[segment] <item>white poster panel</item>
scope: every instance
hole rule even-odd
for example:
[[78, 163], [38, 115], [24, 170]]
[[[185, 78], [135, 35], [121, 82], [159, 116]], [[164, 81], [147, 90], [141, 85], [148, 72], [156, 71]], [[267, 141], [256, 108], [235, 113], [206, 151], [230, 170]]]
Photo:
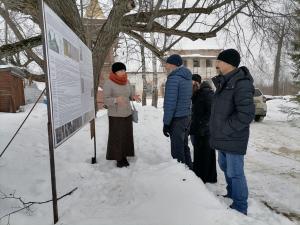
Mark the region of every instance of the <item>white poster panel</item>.
[[93, 77], [92, 54], [89, 49], [80, 39], [55, 13], [47, 4], [43, 3], [43, 16], [46, 54], [48, 83], [50, 94], [49, 92], [50, 99], [48, 99], [51, 110], [52, 127], [54, 143], [54, 147], [58, 146], [66, 140], [84, 125], [93, 119], [95, 114], [94, 101], [94, 86]]

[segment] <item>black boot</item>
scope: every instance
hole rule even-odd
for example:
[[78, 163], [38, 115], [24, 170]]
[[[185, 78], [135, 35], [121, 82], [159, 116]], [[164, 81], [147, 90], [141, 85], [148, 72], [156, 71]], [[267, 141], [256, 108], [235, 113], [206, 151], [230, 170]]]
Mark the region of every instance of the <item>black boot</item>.
[[126, 167], [130, 165], [129, 162], [128, 162], [126, 157], [124, 157], [123, 160], [123, 162], [125, 166]]
[[122, 158], [121, 160], [117, 160], [117, 167], [119, 167], [120, 168], [129, 166], [129, 162], [127, 161], [126, 157]]

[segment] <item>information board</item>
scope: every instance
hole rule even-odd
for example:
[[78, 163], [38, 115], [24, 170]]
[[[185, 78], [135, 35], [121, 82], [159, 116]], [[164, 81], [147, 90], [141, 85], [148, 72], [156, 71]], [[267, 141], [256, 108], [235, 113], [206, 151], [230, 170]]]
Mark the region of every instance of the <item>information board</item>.
[[43, 3], [43, 13], [44, 33], [48, 83], [49, 88], [48, 99], [50, 106], [54, 147], [57, 147], [71, 136], [83, 126], [95, 117], [94, 96], [93, 68], [92, 65], [92, 54], [89, 49], [80, 39], [55, 13], [47, 4]]

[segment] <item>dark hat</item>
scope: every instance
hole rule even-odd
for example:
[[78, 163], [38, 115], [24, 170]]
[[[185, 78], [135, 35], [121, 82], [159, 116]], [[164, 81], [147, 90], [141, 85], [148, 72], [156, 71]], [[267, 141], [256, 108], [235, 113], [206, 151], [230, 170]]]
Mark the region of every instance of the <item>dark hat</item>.
[[183, 63], [181, 56], [177, 54], [172, 54], [174, 55], [169, 56], [166, 61], [166, 63], [178, 66], [181, 66]]
[[239, 52], [234, 49], [228, 49], [223, 51], [218, 55], [217, 60], [220, 60], [229, 64], [235, 67], [238, 67], [240, 63], [240, 56]]
[[199, 74], [193, 74], [192, 76], [192, 80], [194, 81], [198, 81], [196, 82], [201, 83], [202, 78], [201, 77]]
[[120, 62], [115, 62], [112, 66], [112, 72], [115, 73], [118, 71], [123, 70], [127, 71], [126, 70], [126, 68], [125, 64], [124, 64]]

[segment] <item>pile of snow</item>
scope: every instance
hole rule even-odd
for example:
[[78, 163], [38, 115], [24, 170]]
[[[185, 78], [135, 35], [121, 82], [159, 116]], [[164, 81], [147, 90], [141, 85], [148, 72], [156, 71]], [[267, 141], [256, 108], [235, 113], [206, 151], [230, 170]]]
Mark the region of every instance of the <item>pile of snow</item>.
[[300, 115], [299, 116], [300, 111], [300, 107], [299, 103], [292, 101], [293, 96], [283, 96], [285, 97], [278, 98], [274, 98], [271, 100], [267, 101], [268, 111], [267, 109], [267, 114], [266, 118], [269, 120], [276, 121], [291, 121], [295, 119], [299, 119]]
[[[90, 138], [89, 124], [82, 129], [55, 151], [57, 185], [58, 197], [76, 187], [79, 187], [73, 194], [62, 199], [58, 202], [59, 214], [59, 224], [70, 225], [114, 225], [118, 224], [139, 225], [181, 225], [186, 224], [193, 225], [204, 224], [211, 225], [220, 224], [224, 225], [253, 224], [288, 225], [295, 224], [287, 218], [269, 209], [263, 202], [267, 203], [275, 208], [279, 205], [279, 211], [296, 213], [300, 216], [300, 202], [299, 179], [279, 175], [283, 171], [292, 171], [294, 176], [300, 176], [300, 163], [291, 159], [270, 153], [261, 149], [265, 146], [269, 146], [273, 140], [269, 140], [267, 124], [278, 123], [273, 118], [280, 119], [279, 112], [273, 112], [273, 108], [277, 110], [279, 103], [269, 105], [268, 116], [262, 123], [256, 123], [252, 124], [249, 150], [246, 159], [246, 174], [248, 179], [250, 195], [249, 202], [249, 213], [247, 217], [227, 207], [231, 202], [217, 195], [225, 194], [225, 183], [223, 175], [219, 170], [218, 184], [204, 185], [198, 177], [191, 171], [171, 158], [170, 153], [170, 141], [162, 135], [162, 121], [163, 111], [161, 105], [158, 109], [148, 106], [142, 107], [138, 104], [139, 116], [139, 123], [134, 125], [135, 148], [136, 156], [129, 159], [130, 167], [120, 169], [115, 167], [115, 162], [105, 160], [108, 126], [108, 120], [105, 110], [98, 112], [96, 123], [97, 145], [97, 164], [92, 165], [90, 162], [93, 155], [93, 142]], [[38, 104], [36, 108], [7, 151], [0, 160], [0, 190], [6, 194], [13, 193], [26, 201], [42, 201], [51, 199], [51, 193], [47, 128], [47, 110], [45, 104]], [[24, 211], [10, 216], [10, 224], [21, 225], [29, 225], [52, 224], [52, 203], [31, 207], [31, 211]], [[32, 105], [28, 105], [25, 113], [12, 114], [8, 113], [0, 113], [0, 150], [4, 148], [18, 126], [24, 118]], [[15, 210], [19, 203], [10, 199], [1, 199], [0, 204], [0, 217], [6, 213]], [[298, 140], [289, 140], [287, 147], [299, 144]], [[281, 139], [285, 142], [288, 138], [284, 133]], [[2, 219], [0, 224], [6, 224], [8, 220]], [[294, 134], [299, 136], [299, 131], [293, 130]], [[256, 137], [253, 133], [260, 133]], [[277, 130], [281, 129], [280, 125]]]

